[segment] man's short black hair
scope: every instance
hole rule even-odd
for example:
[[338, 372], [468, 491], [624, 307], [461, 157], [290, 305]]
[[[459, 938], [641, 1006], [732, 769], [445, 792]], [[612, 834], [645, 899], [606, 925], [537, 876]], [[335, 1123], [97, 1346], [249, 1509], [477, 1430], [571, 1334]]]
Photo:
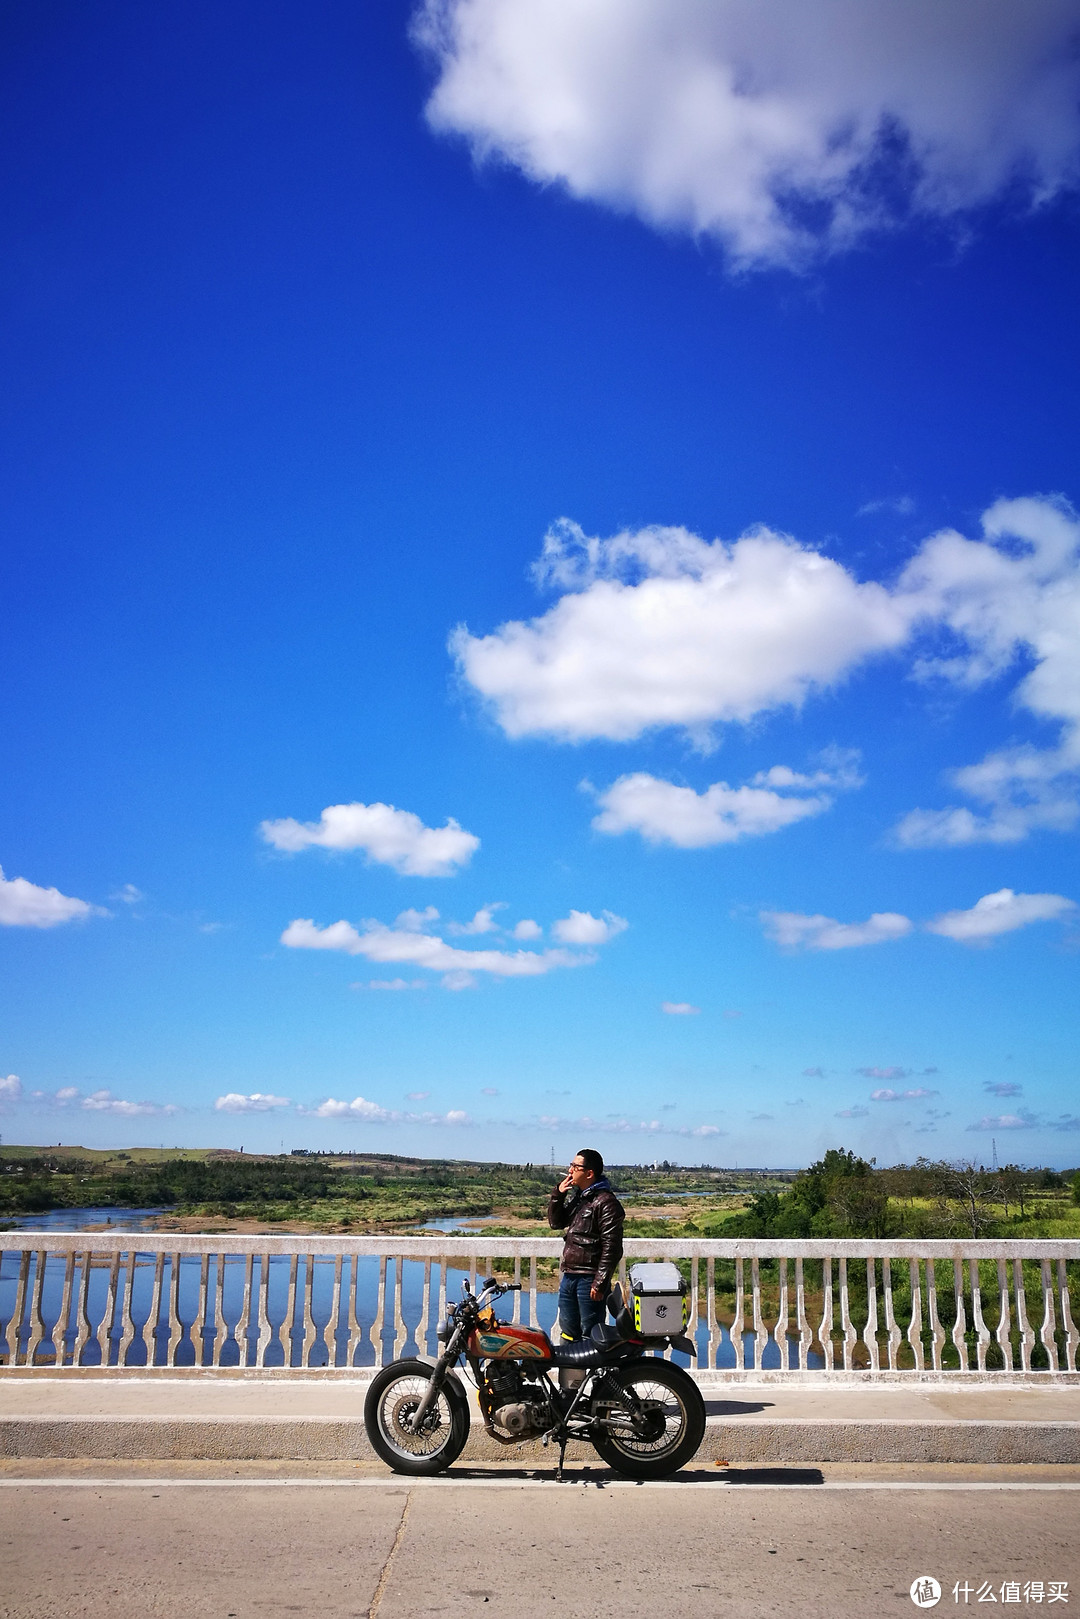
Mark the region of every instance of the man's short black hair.
[[593, 1148], [580, 1149], [576, 1156], [582, 1160], [584, 1167], [592, 1172], [595, 1178], [600, 1178], [604, 1173], [604, 1162], [601, 1153]]

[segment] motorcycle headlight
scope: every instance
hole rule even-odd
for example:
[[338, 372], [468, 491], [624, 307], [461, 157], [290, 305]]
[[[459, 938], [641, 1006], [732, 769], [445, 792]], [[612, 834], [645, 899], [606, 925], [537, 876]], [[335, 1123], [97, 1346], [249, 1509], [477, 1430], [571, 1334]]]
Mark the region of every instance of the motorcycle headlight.
[[447, 1318], [441, 1318], [438, 1322], [436, 1332], [437, 1341], [446, 1343], [450, 1338], [454, 1330], [454, 1322]]

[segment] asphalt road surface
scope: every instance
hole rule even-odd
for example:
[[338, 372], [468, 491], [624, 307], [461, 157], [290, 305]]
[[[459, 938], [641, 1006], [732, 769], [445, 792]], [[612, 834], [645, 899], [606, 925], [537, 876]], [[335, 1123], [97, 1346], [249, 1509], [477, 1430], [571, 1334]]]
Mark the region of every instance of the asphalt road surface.
[[272, 1619], [286, 1614], [336, 1619], [471, 1619], [497, 1610], [513, 1619], [664, 1619], [668, 1616], [869, 1616], [917, 1613], [909, 1589], [918, 1576], [932, 1576], [943, 1587], [937, 1613], [987, 1614], [993, 1607], [1061, 1615], [1080, 1610], [1080, 1468], [869, 1467], [692, 1469], [663, 1485], [633, 1485], [597, 1468], [557, 1484], [551, 1475], [494, 1466], [418, 1484], [364, 1466], [46, 1462], [0, 1464], [0, 1614], [5, 1619]]

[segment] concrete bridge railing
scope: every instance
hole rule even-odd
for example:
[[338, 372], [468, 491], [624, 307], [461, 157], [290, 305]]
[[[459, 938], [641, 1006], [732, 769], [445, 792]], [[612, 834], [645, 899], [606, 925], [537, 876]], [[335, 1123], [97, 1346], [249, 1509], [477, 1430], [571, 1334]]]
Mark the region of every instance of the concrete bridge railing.
[[[100, 1368], [120, 1373], [158, 1368], [318, 1371], [356, 1376], [405, 1353], [436, 1354], [435, 1325], [465, 1278], [494, 1274], [524, 1284], [506, 1305], [515, 1320], [550, 1329], [554, 1320], [558, 1238], [251, 1236], [40, 1232], [0, 1232], [0, 1372]], [[690, 1282], [690, 1332], [698, 1346], [697, 1373], [769, 1381], [997, 1381], [1007, 1377], [1038, 1383], [1079, 1381], [1080, 1241], [657, 1240], [629, 1239], [626, 1260], [666, 1258], [677, 1261]]]

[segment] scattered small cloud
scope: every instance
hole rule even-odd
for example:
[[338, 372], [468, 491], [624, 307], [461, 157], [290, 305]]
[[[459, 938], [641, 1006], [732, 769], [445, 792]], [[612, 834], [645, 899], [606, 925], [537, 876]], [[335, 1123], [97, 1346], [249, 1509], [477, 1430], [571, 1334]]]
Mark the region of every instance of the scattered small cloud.
[[251, 1114], [268, 1112], [292, 1106], [290, 1099], [266, 1093], [252, 1093], [247, 1095], [240, 1093], [228, 1093], [217, 1098], [214, 1104], [215, 1110], [232, 1114]]
[[1063, 920], [1077, 911], [1076, 902], [1063, 896], [1052, 894], [1023, 894], [1004, 888], [979, 899], [971, 909], [947, 912], [925, 925], [928, 931], [965, 944], [983, 944], [1000, 935], [1037, 922]]
[[909, 494], [897, 497], [887, 497], [869, 501], [858, 508], [856, 515], [858, 517], [883, 513], [900, 516], [912, 516], [916, 509], [914, 500]]
[[146, 896], [138, 887], [131, 883], [125, 883], [117, 890], [111, 893], [109, 897], [113, 902], [131, 906], [138, 904], [145, 900]]
[[447, 926], [447, 931], [456, 935], [480, 935], [495, 932], [498, 926], [495, 920], [495, 913], [506, 908], [505, 904], [499, 902], [485, 905], [476, 912], [470, 922], [463, 924], [451, 922]]
[[860, 1106], [853, 1106], [846, 1109], [841, 1110], [836, 1113], [835, 1117], [843, 1119], [852, 1119], [870, 1116], [870, 1109]]
[[[788, 795], [762, 785], [729, 786], [726, 782], [716, 782], [702, 792], [640, 772], [622, 776], [597, 797], [601, 809], [592, 822], [593, 829], [612, 836], [635, 831], [652, 844], [667, 843], [683, 849], [701, 849], [774, 833], [830, 808], [833, 800], [826, 793], [809, 796]], [[783, 782], [786, 787], [801, 779], [784, 767], [775, 767], [768, 777], [778, 773], [792, 780]]]
[[889, 1088], [881, 1088], [873, 1091], [870, 1096], [871, 1100], [878, 1102], [890, 1102], [924, 1100], [928, 1099], [939, 1094], [939, 1092], [921, 1087], [917, 1087], [900, 1091]]
[[801, 1108], [807, 1105], [805, 1099], [800, 1097], [800, 1098], [785, 1101], [785, 1106], [793, 1108]]
[[751, 1119], [756, 1122], [773, 1122], [775, 1116], [768, 1113], [759, 1112], [750, 1115]]
[[366, 990], [397, 992], [401, 992], [413, 990], [422, 990], [428, 987], [428, 981], [421, 979], [406, 980], [400, 977], [392, 979], [380, 979], [353, 983], [350, 987], [359, 990]]
[[481, 1094], [488, 1097], [497, 1097], [500, 1093], [499, 1089], [495, 1087], [483, 1087], [481, 1090]]
[[685, 1002], [677, 1002], [665, 1001], [660, 1004], [662, 1012], [669, 1015], [678, 1016], [699, 1015], [701, 1010], [698, 1006]]
[[[541, 951], [462, 948], [448, 943], [433, 929], [439, 913], [430, 907], [425, 911], [405, 911], [390, 926], [374, 920], [365, 921], [359, 928], [344, 920], [319, 928], [312, 919], [295, 919], [283, 932], [279, 941], [288, 948], [339, 951], [384, 965], [405, 965], [442, 975], [443, 986], [454, 991], [472, 986], [478, 973], [504, 978], [540, 977], [552, 970], [592, 965], [596, 958], [591, 954], [569, 949], [549, 949]], [[571, 912], [563, 933], [575, 944], [605, 942], [628, 924], [607, 912], [603, 921], [585, 912]]]
[[[325, 1119], [349, 1119], [372, 1124], [390, 1124], [405, 1123], [455, 1127], [471, 1123], [465, 1110], [451, 1110], [443, 1114], [407, 1112], [385, 1108], [375, 1102], [358, 1095], [350, 1101], [329, 1098], [313, 1108], [299, 1107], [298, 1112]], [[429, 1093], [416, 1093], [417, 1099]]]
[[47, 929], [73, 921], [84, 920], [93, 915], [106, 915], [102, 909], [83, 900], [64, 895], [55, 887], [41, 887], [21, 877], [6, 879], [0, 867], [0, 926]]
[[677, 1104], [673, 1102], [669, 1102], [661, 1105], [660, 1111], [673, 1111], [677, 1110]]
[[606, 909], [599, 919], [588, 912], [571, 909], [568, 916], [552, 924], [551, 933], [562, 944], [577, 946], [596, 946], [604, 944], [628, 928], [629, 922]]
[[992, 1116], [985, 1116], [978, 1121], [967, 1126], [967, 1131], [984, 1132], [1036, 1129], [1038, 1121], [1034, 1115], [1025, 1112], [1019, 1115], [1011, 1114], [1003, 1114]]
[[22, 1098], [23, 1088], [20, 1077], [14, 1073], [6, 1076], [0, 1076], [0, 1106], [14, 1104]]
[[1080, 1132], [1080, 1116], [1069, 1114], [1063, 1114], [1049, 1127], [1060, 1132]]
[[739, 1019], [744, 1015], [741, 1010], [733, 1008], [728, 1008], [723, 1010], [722, 1015], [725, 1020], [735, 1020]]
[[512, 930], [512, 938], [521, 941], [531, 941], [541, 937], [543, 930], [535, 920], [526, 918], [518, 922]]
[[825, 1070], [820, 1066], [813, 1066], [802, 1069], [802, 1077], [819, 1078], [825, 1078]]
[[354, 802], [326, 807], [318, 822], [302, 823], [292, 818], [262, 821], [259, 830], [264, 840], [280, 852], [296, 853], [314, 846], [334, 851], [363, 851], [371, 861], [388, 866], [404, 876], [449, 877], [468, 864], [480, 844], [479, 838], [464, 829], [451, 817], [442, 828], [427, 828], [417, 815], [380, 802], [369, 804]]
[[85, 1095], [75, 1086], [66, 1086], [57, 1090], [49, 1100], [55, 1105], [63, 1108], [76, 1107], [85, 1111], [106, 1113], [122, 1117], [172, 1116], [180, 1112], [181, 1108], [172, 1104], [159, 1104], [147, 1101], [134, 1101], [115, 1097], [109, 1089], [102, 1088]]
[[891, 942], [904, 937], [912, 931], [913, 925], [908, 917], [895, 913], [874, 913], [863, 923], [843, 923], [822, 914], [810, 915], [790, 912], [762, 911], [759, 916], [767, 935], [782, 948], [790, 950], [837, 950]]
[[891, 1066], [885, 1067], [874, 1066], [857, 1068], [855, 1072], [865, 1078], [884, 1081], [893, 1081], [907, 1078], [911, 1071], [898, 1066]]
[[1003, 1098], [1021, 1095], [1023, 1088], [1021, 1084], [1013, 1082], [1002, 1082], [985, 1081], [982, 1086], [985, 1091], [998, 1097]]

